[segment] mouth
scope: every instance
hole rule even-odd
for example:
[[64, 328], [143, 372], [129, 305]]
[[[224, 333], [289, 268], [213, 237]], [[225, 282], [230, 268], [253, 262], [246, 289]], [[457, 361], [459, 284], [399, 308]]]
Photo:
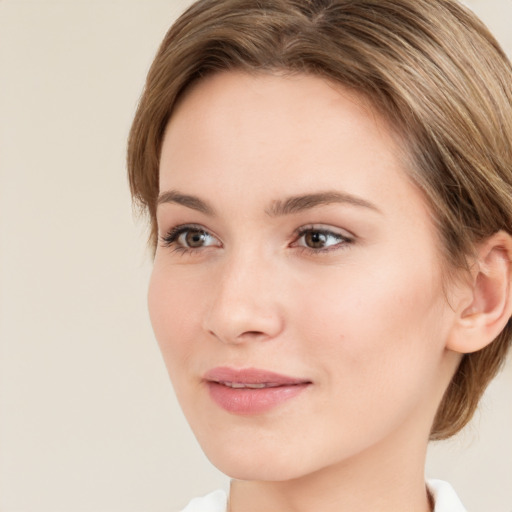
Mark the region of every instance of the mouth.
[[291, 377], [264, 370], [251, 368], [238, 370], [226, 367], [219, 367], [211, 370], [205, 374], [204, 379], [213, 402], [228, 412], [240, 415], [251, 415], [265, 413], [302, 393], [307, 388], [313, 383], [309, 380]]
[[235, 389], [259, 389], [279, 387], [281, 384], [273, 383], [255, 383], [253, 384], [249, 383], [237, 382], [215, 381], [211, 381]]

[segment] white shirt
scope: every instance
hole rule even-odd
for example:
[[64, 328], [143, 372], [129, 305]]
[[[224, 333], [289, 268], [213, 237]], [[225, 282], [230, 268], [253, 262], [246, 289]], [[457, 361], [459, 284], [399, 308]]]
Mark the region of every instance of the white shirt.
[[[428, 480], [427, 486], [434, 499], [435, 505], [434, 512], [467, 512], [449, 483], [439, 480]], [[226, 512], [227, 506], [227, 494], [220, 489], [201, 498], [195, 498], [180, 512]]]
[[180, 512], [226, 512], [227, 508], [227, 494], [222, 490], [217, 490], [203, 497], [194, 499]]

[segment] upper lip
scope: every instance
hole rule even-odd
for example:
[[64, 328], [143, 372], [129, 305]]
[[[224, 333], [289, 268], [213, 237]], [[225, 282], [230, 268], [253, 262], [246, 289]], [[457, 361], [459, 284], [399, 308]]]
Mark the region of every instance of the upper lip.
[[253, 384], [262, 384], [276, 386], [285, 386], [311, 383], [309, 379], [297, 378], [276, 373], [271, 371], [261, 369], [253, 368], [236, 369], [228, 367], [216, 367], [206, 372], [203, 377], [206, 381], [222, 383]]

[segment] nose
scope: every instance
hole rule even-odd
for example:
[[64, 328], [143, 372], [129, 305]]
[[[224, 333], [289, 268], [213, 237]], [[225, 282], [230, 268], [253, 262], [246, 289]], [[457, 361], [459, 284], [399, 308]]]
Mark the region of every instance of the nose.
[[245, 253], [227, 259], [216, 269], [209, 307], [204, 319], [203, 328], [212, 336], [225, 343], [236, 344], [252, 341], [266, 341], [277, 337], [283, 329], [284, 323], [283, 308], [281, 303], [279, 290], [281, 286], [278, 270], [271, 260]]

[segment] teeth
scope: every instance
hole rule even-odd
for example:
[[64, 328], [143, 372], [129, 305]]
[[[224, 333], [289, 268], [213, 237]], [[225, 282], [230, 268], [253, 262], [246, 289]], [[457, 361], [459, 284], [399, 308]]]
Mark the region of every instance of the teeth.
[[221, 384], [234, 389], [242, 389], [246, 388], [251, 389], [260, 389], [272, 387], [277, 387], [278, 385], [279, 384], [265, 383], [257, 383], [251, 384], [247, 383], [227, 382], [221, 382]]
[[228, 386], [236, 389], [243, 388], [247, 387], [243, 384], [239, 383], [229, 383]]

